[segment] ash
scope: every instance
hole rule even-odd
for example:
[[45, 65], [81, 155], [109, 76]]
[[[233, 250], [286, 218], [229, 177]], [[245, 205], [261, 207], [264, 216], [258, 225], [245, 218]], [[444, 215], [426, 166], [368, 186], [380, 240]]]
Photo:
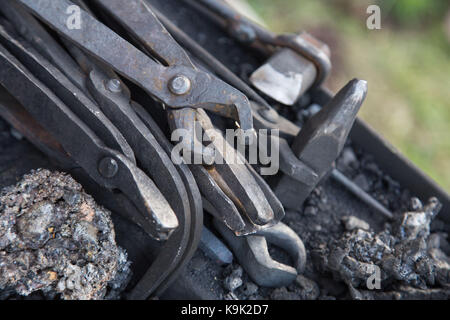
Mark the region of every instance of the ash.
[[[427, 205], [414, 211], [404, 213], [394, 224], [377, 233], [358, 228], [350, 232], [345, 233], [341, 238], [329, 244], [322, 254], [323, 259], [321, 268], [332, 272], [336, 278], [341, 279], [348, 285], [352, 298], [357, 299], [418, 297], [421, 292], [423, 296], [439, 295], [443, 298], [450, 296], [450, 260], [444, 251], [445, 244], [441, 250], [441, 237], [438, 233], [430, 234], [430, 224], [440, 210], [441, 206], [437, 199], [432, 198]], [[380, 270], [379, 276], [380, 284], [378, 289], [390, 288], [391, 292], [368, 291], [368, 280], [376, 273], [376, 269]]]
[[[416, 198], [412, 198], [415, 209], [398, 215], [395, 221], [385, 224], [381, 231], [376, 232], [361, 218], [343, 216], [342, 221], [343, 232], [334, 234], [326, 244], [322, 243], [309, 251], [311, 259], [308, 263], [308, 269], [304, 275], [299, 275], [294, 283], [289, 286], [276, 289], [259, 287], [252, 282], [238, 264], [229, 265], [224, 271], [225, 299], [240, 300], [267, 299], [281, 300], [352, 299], [360, 300], [387, 299], [391, 300], [410, 299], [450, 299], [450, 248], [445, 232], [433, 231], [432, 225], [442, 205], [433, 197], [424, 207]], [[278, 260], [289, 263], [286, 257], [278, 256]], [[378, 287], [374, 282], [375, 277], [379, 277]], [[271, 253], [276, 256], [276, 250]]]
[[[273, 289], [256, 286], [244, 272], [240, 282], [232, 271], [240, 266], [236, 262], [223, 271], [223, 290], [228, 297], [242, 300], [265, 299], [283, 300], [390, 299], [450, 299], [450, 245], [448, 239], [450, 232], [448, 225], [438, 215], [442, 205], [434, 197], [425, 205], [379, 169], [371, 156], [353, 147], [350, 141], [337, 162], [338, 168], [394, 213], [394, 220], [390, 221], [372, 211], [331, 179], [325, 181], [315, 189], [305, 203], [304, 207], [296, 211], [287, 211], [284, 221], [301, 237], [306, 246], [308, 257], [305, 274], [297, 276], [296, 281], [287, 287]], [[293, 265], [291, 260], [280, 249], [270, 248], [270, 255], [282, 263]], [[379, 271], [379, 286], [374, 286], [374, 276], [378, 276]], [[228, 283], [239, 283], [239, 287], [232, 287]]]
[[114, 228], [108, 211], [97, 205], [91, 197], [83, 192], [82, 187], [68, 175], [57, 172], [53, 173], [47, 170], [33, 171], [14, 186], [3, 189], [0, 194], [0, 299], [20, 299], [24, 297], [31, 297], [39, 299], [54, 299], [58, 298], [67, 300], [116, 299], [120, 297], [120, 292], [124, 290], [131, 276], [130, 265], [125, 251], [116, 245]]

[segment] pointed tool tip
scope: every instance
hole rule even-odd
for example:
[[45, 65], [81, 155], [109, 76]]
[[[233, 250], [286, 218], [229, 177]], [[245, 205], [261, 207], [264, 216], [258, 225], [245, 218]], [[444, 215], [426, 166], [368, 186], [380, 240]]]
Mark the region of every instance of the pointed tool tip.
[[353, 105], [358, 107], [359, 110], [360, 105], [365, 99], [367, 95], [368, 91], [368, 85], [367, 81], [358, 79], [355, 78], [348, 83], [336, 96], [341, 96], [341, 98], [347, 99], [351, 99], [351, 101], [354, 101]]
[[355, 91], [358, 91], [366, 93], [368, 90], [368, 83], [366, 80], [362, 80], [356, 78], [351, 81], [350, 82], [349, 84], [353, 87]]

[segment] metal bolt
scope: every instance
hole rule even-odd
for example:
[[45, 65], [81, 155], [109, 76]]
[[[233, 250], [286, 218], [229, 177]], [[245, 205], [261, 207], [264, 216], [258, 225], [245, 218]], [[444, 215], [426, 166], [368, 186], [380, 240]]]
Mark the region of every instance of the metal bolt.
[[178, 75], [171, 79], [169, 83], [169, 88], [172, 93], [176, 95], [184, 95], [188, 93], [190, 91], [191, 87], [191, 83], [190, 79], [183, 75]]
[[120, 80], [118, 79], [112, 79], [108, 81], [107, 86], [108, 90], [115, 93], [118, 93], [122, 91], [122, 85]]
[[113, 178], [117, 173], [119, 169], [119, 167], [117, 161], [110, 157], [106, 157], [101, 160], [98, 167], [99, 172], [103, 177], [108, 178]]

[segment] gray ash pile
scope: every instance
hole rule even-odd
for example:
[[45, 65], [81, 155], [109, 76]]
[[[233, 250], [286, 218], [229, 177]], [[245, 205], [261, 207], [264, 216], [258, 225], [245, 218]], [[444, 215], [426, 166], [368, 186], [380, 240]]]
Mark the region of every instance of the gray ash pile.
[[[390, 220], [372, 211], [331, 179], [325, 181], [313, 191], [302, 209], [295, 211], [287, 211], [284, 221], [290, 227], [301, 237], [305, 244], [308, 256], [305, 273], [288, 287], [273, 289], [258, 286], [248, 294], [247, 286], [255, 286], [244, 271], [241, 277], [240, 286], [232, 291], [234, 299], [254, 299], [300, 300], [323, 299], [448, 299], [450, 295], [450, 246], [448, 241], [449, 227], [438, 215], [442, 205], [433, 197], [425, 206], [406, 189], [401, 188], [399, 184], [381, 171], [373, 161], [373, 157], [361, 151], [354, 149], [349, 142], [337, 163], [337, 167], [393, 212], [394, 218]], [[223, 270], [224, 293], [231, 291], [228, 285], [233, 273], [228, 270], [239, 268], [238, 263]], [[282, 263], [291, 264], [289, 257], [276, 247], [271, 247], [271, 255]]]
[[120, 297], [120, 292], [124, 290], [131, 275], [130, 266], [126, 252], [116, 245], [114, 228], [109, 212], [96, 204], [92, 197], [84, 193], [81, 186], [68, 175], [60, 173], [52, 173], [47, 170], [37, 170], [26, 176], [16, 185], [3, 189], [0, 195], [0, 299], [20, 299], [26, 297], [42, 299], [114, 299]]
[[[438, 229], [439, 224], [432, 224], [441, 207], [440, 202], [433, 198], [424, 207], [417, 198], [413, 198], [414, 209], [398, 215], [393, 223], [386, 223], [380, 231], [374, 231], [370, 224], [363, 220], [354, 216], [345, 216], [341, 218], [341, 223], [337, 223], [336, 230], [330, 229], [329, 233], [316, 230], [309, 234], [308, 253], [310, 258], [305, 275], [299, 275], [294, 283], [287, 287], [274, 289], [259, 287], [252, 282], [238, 264], [228, 266], [224, 271], [224, 292], [229, 292], [225, 297], [230, 299], [243, 299], [307, 300], [324, 299], [450, 299], [450, 246], [447, 240], [447, 232]], [[285, 256], [279, 255], [278, 260], [289, 263]], [[272, 248], [272, 253], [276, 257], [276, 248]], [[236, 270], [241, 270], [240, 275], [236, 277]], [[229, 283], [239, 283], [232, 288]], [[335, 220], [337, 216], [332, 216], [330, 220]]]
[[448, 256], [448, 244], [444, 235], [439, 233], [430, 233], [431, 223], [441, 208], [440, 202], [432, 198], [424, 208], [420, 205], [413, 211], [404, 213], [399, 219], [380, 232], [375, 232], [356, 228], [352, 231], [344, 233], [341, 238], [331, 242], [320, 255], [322, 260], [318, 268], [331, 272], [336, 279], [340, 279], [348, 285], [351, 296], [355, 299], [388, 298], [423, 298], [424, 296], [446, 298], [450, 297], [450, 260]]

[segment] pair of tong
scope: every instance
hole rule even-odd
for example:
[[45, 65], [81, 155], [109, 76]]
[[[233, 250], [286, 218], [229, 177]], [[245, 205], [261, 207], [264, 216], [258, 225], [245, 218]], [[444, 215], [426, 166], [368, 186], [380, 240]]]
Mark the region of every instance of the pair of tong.
[[[241, 164], [234, 164], [225, 157], [225, 163], [205, 167], [196, 165], [190, 166], [204, 197], [205, 203], [220, 203], [216, 210], [210, 208], [209, 211], [219, 218], [238, 235], [251, 233], [274, 224], [284, 216], [284, 210], [265, 182], [254, 171], [245, 161]], [[187, 54], [173, 39], [156, 17], [153, 10], [146, 1], [138, 0], [131, 0], [125, 7], [119, 0], [95, 0], [95, 2], [111, 16], [121, 23], [123, 27], [137, 39], [140, 44], [154, 56], [167, 65], [175, 65], [188, 67], [197, 70]], [[200, 108], [184, 108], [177, 110], [169, 110], [169, 119], [172, 129], [183, 128], [189, 130], [194, 138], [196, 133], [195, 123], [200, 123], [203, 131], [212, 130], [214, 126], [206, 113]], [[250, 113], [250, 118], [252, 118], [250, 106], [246, 97], [233, 88], [236, 93], [234, 95], [235, 105], [245, 105], [245, 114]], [[219, 132], [212, 140], [217, 150], [222, 150], [225, 142], [222, 136]], [[210, 89], [212, 94], [218, 90], [226, 97], [228, 91], [222, 90], [225, 84], [218, 79], [215, 83], [216, 87]], [[202, 148], [201, 153], [209, 159], [214, 158], [215, 154], [207, 154], [208, 149]], [[229, 151], [236, 154], [231, 146], [227, 146]], [[216, 105], [213, 111], [217, 112], [220, 107]], [[227, 157], [234, 159], [233, 155]], [[236, 104], [236, 100], [242, 103]], [[224, 114], [221, 110], [218, 114]], [[191, 146], [196, 142], [190, 142]]]
[[[187, 129], [195, 140], [197, 130], [196, 125], [200, 125], [200, 131], [206, 133], [212, 133], [214, 137], [208, 137], [217, 151], [227, 149], [229, 154], [218, 154], [222, 163], [218, 164], [213, 161], [216, 156], [214, 152], [208, 153], [208, 148], [202, 148], [201, 152], [206, 162], [204, 166], [194, 164], [190, 166], [202, 193], [205, 207], [208, 211], [223, 222], [238, 235], [250, 234], [273, 225], [284, 217], [284, 211], [280, 203], [265, 182], [244, 159], [240, 164], [234, 162], [238, 154], [230, 144], [229, 146], [220, 132], [216, 130], [210, 118], [202, 108], [185, 108], [169, 111], [169, 123], [173, 129], [181, 128]], [[121, 23], [124, 28], [136, 38], [143, 47], [168, 65], [178, 65], [187, 67], [197, 70], [187, 54], [172, 38], [155, 14], [161, 15], [144, 0], [130, 0], [125, 7], [120, 0], [95, 0], [107, 13]], [[245, 105], [245, 115], [249, 112], [253, 122], [251, 107], [246, 97], [240, 93], [234, 95], [235, 101], [241, 101], [241, 106]], [[212, 94], [218, 90], [226, 97], [228, 91], [222, 90], [224, 82], [216, 81], [216, 87], [210, 89]], [[190, 141], [189, 145], [194, 145], [197, 141]], [[220, 106], [215, 106], [215, 113]], [[244, 136], [249, 133], [244, 131]], [[241, 118], [241, 128], [243, 123]]]
[[[24, 106], [27, 112], [58, 140], [67, 155], [81, 167], [102, 187], [119, 190], [129, 198], [137, 208], [140, 214], [133, 217], [151, 235], [157, 239], [166, 240], [179, 225], [176, 216], [167, 201], [150, 178], [136, 165], [133, 151], [122, 134], [100, 110], [91, 101], [54, 67], [43, 60], [32, 52], [24, 48], [12, 38], [2, 37], [2, 42], [10, 40], [9, 45], [19, 51], [22, 57], [20, 62], [17, 56], [10, 53], [4, 46], [0, 46], [0, 84]], [[52, 89], [42, 82], [45, 78], [52, 84]], [[70, 103], [70, 107], [59, 98], [61, 98]], [[42, 76], [39, 80], [36, 76], [37, 72]], [[5, 31], [1, 30], [2, 36], [6, 36]], [[26, 68], [21, 61], [26, 60]], [[80, 119], [81, 114], [84, 121]], [[35, 70], [30, 71], [31, 67]]]
[[[81, 30], [70, 29], [67, 24], [67, 9], [75, 4], [71, 1], [63, 0], [56, 1], [46, 0], [31, 1], [25, 0], [18, 0], [24, 7], [75, 46], [97, 59], [103, 64], [117, 72], [143, 89], [151, 96], [169, 107], [169, 118], [174, 127], [192, 128], [192, 124], [186, 121], [186, 115], [192, 114], [192, 109], [203, 107], [219, 114], [238, 120], [243, 131], [253, 131], [253, 123], [250, 106], [247, 97], [232, 87], [208, 73], [196, 69], [190, 61], [185, 52], [176, 43], [154, 15], [144, 1], [129, 1], [125, 7], [122, 1], [96, 1], [98, 5], [102, 6], [113, 16], [119, 19], [120, 23], [140, 40], [142, 46], [164, 62], [167, 66], [159, 63], [137, 48], [122, 38], [83, 9], [80, 10]], [[161, 228], [173, 230], [177, 227], [172, 220], [172, 224]], [[155, 238], [161, 238], [155, 232], [151, 232]], [[102, 122], [92, 127], [103, 127]], [[152, 219], [152, 222], [158, 223], [159, 219]], [[173, 216], [169, 210], [168, 216]], [[90, 168], [89, 172], [96, 169]]]
[[[125, 6], [122, 0], [94, 0], [93, 3], [100, 7], [109, 17], [113, 17], [134, 39], [142, 50], [137, 48], [100, 22], [85, 10], [80, 10], [81, 30], [68, 29], [66, 10], [74, 3], [66, 0], [53, 1], [49, 0], [16, 0], [64, 38], [81, 51], [88, 54], [135, 84], [156, 100], [167, 106], [169, 122], [173, 130], [179, 127], [195, 133], [195, 120], [209, 117], [201, 110], [204, 109], [238, 121], [244, 137], [249, 135], [254, 135], [252, 110], [248, 98], [242, 93], [211, 74], [197, 69], [185, 52], [173, 39], [156, 17], [148, 3], [143, 0], [130, 0]], [[246, 163], [237, 165], [228, 162], [224, 164], [204, 167], [197, 165], [190, 166], [203, 195], [209, 203], [222, 203], [218, 210], [212, 210], [237, 234], [248, 234], [274, 224], [284, 216], [283, 208], [263, 179]], [[196, 153], [198, 143], [191, 141], [186, 144]], [[203, 148], [199, 151], [204, 155], [214, 157]], [[72, 55], [77, 56], [73, 48]], [[95, 75], [91, 74], [91, 83]]]

